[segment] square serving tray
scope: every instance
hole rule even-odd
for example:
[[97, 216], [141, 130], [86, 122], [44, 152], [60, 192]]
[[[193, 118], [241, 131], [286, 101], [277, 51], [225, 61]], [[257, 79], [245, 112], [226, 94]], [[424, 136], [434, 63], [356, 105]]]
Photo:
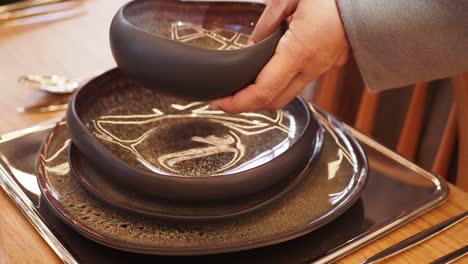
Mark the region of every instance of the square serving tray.
[[142, 255], [115, 250], [96, 243], [81, 236], [59, 220], [52, 212], [42, 199], [35, 175], [35, 167], [38, 151], [43, 140], [48, 133], [59, 121], [53, 120], [39, 125], [5, 134], [0, 137], [0, 185], [55, 252], [66, 263], [127, 263], [134, 262], [143, 263], [191, 261], [197, 261], [212, 263], [256, 263], [260, 262], [277, 263], [328, 263], [342, 257], [384, 235], [443, 203], [448, 198], [449, 190], [445, 182], [437, 176], [424, 170], [350, 127], [347, 127], [363, 147], [369, 162], [369, 178], [361, 197], [348, 211], [322, 228], [302, 237], [280, 244], [256, 249], [233, 253], [192, 257], [170, 257]]

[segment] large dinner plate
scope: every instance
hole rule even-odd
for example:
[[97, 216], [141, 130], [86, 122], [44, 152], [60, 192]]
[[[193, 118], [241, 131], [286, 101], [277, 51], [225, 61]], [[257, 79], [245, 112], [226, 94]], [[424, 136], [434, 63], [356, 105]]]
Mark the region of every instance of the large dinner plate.
[[314, 116], [320, 121], [324, 129], [322, 150], [314, 163], [298, 186], [279, 199], [267, 206], [250, 214], [214, 222], [192, 223], [167, 223], [127, 212], [108, 205], [89, 195], [82, 186], [70, 173], [67, 151], [70, 138], [66, 129], [56, 130], [46, 138], [41, 150], [37, 165], [38, 182], [43, 195], [55, 214], [67, 224], [83, 235], [99, 243], [121, 250], [147, 254], [170, 255], [200, 255], [240, 251], [279, 243], [296, 238], [319, 228], [345, 212], [359, 197], [367, 178], [367, 162], [362, 149], [355, 139], [335, 120], [325, 120], [319, 112]]

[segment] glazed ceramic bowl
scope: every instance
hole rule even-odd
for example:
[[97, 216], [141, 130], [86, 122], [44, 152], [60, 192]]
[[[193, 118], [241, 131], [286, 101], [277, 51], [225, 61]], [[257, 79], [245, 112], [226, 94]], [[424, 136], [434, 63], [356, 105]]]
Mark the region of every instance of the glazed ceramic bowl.
[[260, 71], [273, 55], [277, 44], [285, 29], [285, 24], [265, 40], [246, 47], [249, 36], [252, 32], [264, 8], [264, 4], [243, 2], [232, 2], [160, 0], [136, 0], [125, 5], [116, 14], [110, 27], [110, 42], [113, 56], [120, 69], [129, 76], [147, 88], [154, 89], [158, 92], [194, 100], [209, 100], [230, 95], [252, 83]]
[[305, 102], [298, 98], [282, 110], [247, 113], [232, 115], [209, 109], [207, 103], [188, 101], [175, 97], [165, 96], [153, 90], [146, 89], [127, 77], [119, 69], [114, 69], [96, 78], [79, 90], [70, 103], [67, 115], [67, 122], [72, 142], [78, 149], [102, 175], [130, 190], [146, 195], [172, 200], [197, 201], [220, 200], [238, 198], [264, 190], [288, 176], [301, 171], [311, 161], [310, 149], [321, 146], [319, 138], [321, 130]]

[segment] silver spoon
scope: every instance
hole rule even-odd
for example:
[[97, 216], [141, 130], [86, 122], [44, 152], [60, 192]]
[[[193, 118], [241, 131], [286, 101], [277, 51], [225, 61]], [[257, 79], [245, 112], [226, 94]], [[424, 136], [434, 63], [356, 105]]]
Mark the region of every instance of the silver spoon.
[[18, 81], [26, 87], [47, 92], [53, 94], [68, 94], [72, 93], [91, 79], [98, 75], [101, 72], [97, 72], [86, 76], [75, 79], [70, 79], [66, 77], [58, 75], [45, 75], [31, 74], [25, 75], [20, 77]]
[[66, 110], [68, 106], [69, 95], [73, 94], [74, 92], [96, 76], [102, 73], [102, 71], [98, 71], [80, 78], [71, 80], [65, 77], [57, 75], [38, 75], [32, 74], [19, 77], [19, 82], [25, 86], [34, 89], [47, 92], [56, 96], [62, 95], [67, 97], [63, 100], [54, 100], [49, 103], [21, 107], [17, 107], [17, 112], [24, 113], [29, 113], [31, 112], [40, 113], [57, 111]]

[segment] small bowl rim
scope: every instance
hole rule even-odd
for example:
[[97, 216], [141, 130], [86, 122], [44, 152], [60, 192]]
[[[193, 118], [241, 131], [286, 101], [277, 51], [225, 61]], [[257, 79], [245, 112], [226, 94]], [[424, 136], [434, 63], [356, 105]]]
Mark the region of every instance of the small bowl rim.
[[[281, 23], [277, 30], [276, 30], [271, 34], [267, 37], [251, 45], [247, 45], [241, 48], [232, 50], [219, 50], [204, 48], [187, 44], [183, 42], [173, 40], [163, 36], [148, 32], [142, 29], [130, 22], [124, 14], [125, 9], [126, 9], [131, 5], [135, 5], [139, 2], [146, 1], [160, 1], [158, 0], [136, 0], [128, 2], [119, 9], [114, 17], [119, 17], [122, 22], [126, 25], [141, 33], [163, 41], [166, 41], [178, 46], [199, 51], [211, 52], [216, 53], [230, 53], [237, 52], [248, 49], [252, 49], [257, 46], [269, 41], [277, 35], [282, 34], [283, 28], [287, 25], [287, 21], [285, 20]], [[238, 0], [217, 0], [213, 1], [205, 0], [169, 0], [175, 2], [180, 2], [185, 4], [194, 3], [226, 3], [255, 4], [267, 7], [267, 3], [257, 0], [246, 1]], [[265, 9], [261, 12], [263, 13]]]

